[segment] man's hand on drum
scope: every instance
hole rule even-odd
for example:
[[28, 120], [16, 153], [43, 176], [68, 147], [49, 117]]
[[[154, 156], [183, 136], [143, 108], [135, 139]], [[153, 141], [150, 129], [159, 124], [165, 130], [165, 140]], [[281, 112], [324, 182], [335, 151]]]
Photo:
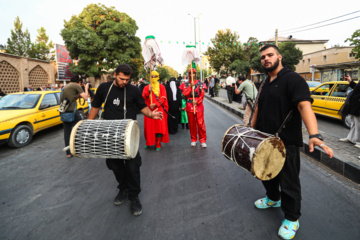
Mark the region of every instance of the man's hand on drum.
[[318, 146], [324, 150], [327, 155], [331, 158], [334, 156], [333, 150], [329, 147], [327, 145], [326, 146], [324, 142], [317, 138], [313, 138], [309, 139], [309, 152], [313, 152], [314, 151], [314, 147], [317, 146]]
[[163, 113], [160, 111], [155, 110], [155, 111], [152, 112], [152, 119], [162, 119], [163, 117]]

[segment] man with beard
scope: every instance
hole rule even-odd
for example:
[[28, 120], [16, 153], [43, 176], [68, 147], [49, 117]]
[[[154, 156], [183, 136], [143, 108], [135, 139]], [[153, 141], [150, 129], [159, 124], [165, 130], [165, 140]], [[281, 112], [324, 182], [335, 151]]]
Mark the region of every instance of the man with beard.
[[[131, 75], [133, 71], [130, 65], [126, 64], [120, 64], [115, 70], [114, 74], [115, 80], [103, 83], [99, 86], [92, 103], [92, 107], [88, 119], [93, 120], [97, 115], [103, 103], [106, 102], [104, 105], [104, 120], [124, 119], [125, 111], [126, 113], [126, 118], [136, 120], [136, 116], [138, 109], [146, 116], [153, 119], [162, 119], [162, 112], [158, 111], [151, 111], [146, 105], [138, 88], [130, 84], [129, 84]], [[140, 182], [140, 167], [142, 163], [140, 154], [138, 151], [136, 157], [128, 160], [122, 159], [106, 159], [106, 164], [109, 169], [112, 170], [118, 183], [118, 187], [119, 191], [113, 202], [117, 206], [123, 203], [127, 196], [130, 201], [130, 211], [135, 216], [139, 216], [142, 212], [142, 206], [138, 196], [141, 191]], [[124, 104], [126, 98], [126, 106]]]
[[[301, 189], [299, 176], [300, 168], [300, 158], [299, 147], [303, 145], [302, 130], [302, 119], [309, 134], [309, 151], [314, 152], [314, 146], [318, 146], [323, 149], [330, 158], [334, 156], [333, 150], [325, 145], [322, 137], [318, 131], [317, 121], [311, 106], [312, 101], [308, 86], [303, 78], [296, 73], [282, 66], [282, 57], [277, 46], [273, 45], [266, 45], [260, 50], [261, 56], [261, 63], [268, 73], [268, 77], [264, 81], [260, 87], [259, 93], [256, 100], [255, 111], [251, 122], [251, 126], [256, 129], [266, 133], [273, 134], [278, 133], [281, 127], [279, 136], [284, 143], [286, 150], [286, 159], [283, 167], [279, 174], [271, 180], [262, 182], [266, 190], [266, 197], [259, 199], [254, 203], [256, 208], [260, 209], [264, 209], [272, 207], [281, 207], [285, 217], [279, 229], [278, 234], [282, 239], [292, 239], [299, 228], [299, 221], [301, 205]], [[293, 116], [282, 126], [282, 124], [289, 113]]]

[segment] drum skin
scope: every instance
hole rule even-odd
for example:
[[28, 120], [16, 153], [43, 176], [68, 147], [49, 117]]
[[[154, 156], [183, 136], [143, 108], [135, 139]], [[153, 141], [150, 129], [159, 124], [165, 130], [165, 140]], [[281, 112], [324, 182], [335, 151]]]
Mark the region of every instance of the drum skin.
[[284, 165], [286, 154], [285, 147], [281, 139], [244, 126], [239, 124], [229, 127], [224, 136], [222, 142], [222, 152], [226, 158], [234, 162], [239, 166], [250, 172], [257, 178], [264, 181], [272, 179], [278, 175]]
[[70, 138], [70, 150], [72, 155], [81, 158], [97, 158], [130, 159], [134, 158], [137, 154], [139, 146], [140, 136], [140, 130], [137, 121], [129, 119], [123, 120], [84, 120], [80, 121], [73, 127]]

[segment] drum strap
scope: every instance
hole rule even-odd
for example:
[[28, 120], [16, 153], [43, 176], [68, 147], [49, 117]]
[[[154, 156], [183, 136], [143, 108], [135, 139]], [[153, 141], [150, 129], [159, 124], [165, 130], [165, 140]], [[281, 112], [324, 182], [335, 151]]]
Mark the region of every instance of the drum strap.
[[103, 112], [103, 108], [104, 108], [106, 103], [107, 101], [108, 96], [111, 90], [114, 83], [115, 82], [113, 82], [110, 87], [107, 93], [104, 103], [104, 106], [103, 104], [104, 107], [101, 107], [99, 111], [100, 113], [99, 114], [99, 118], [97, 119], [101, 120], [103, 119], [102, 116]]

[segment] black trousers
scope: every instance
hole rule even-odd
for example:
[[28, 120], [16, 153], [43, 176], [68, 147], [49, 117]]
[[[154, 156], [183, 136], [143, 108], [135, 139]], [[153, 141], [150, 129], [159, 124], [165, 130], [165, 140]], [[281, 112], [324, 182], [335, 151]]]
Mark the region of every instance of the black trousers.
[[266, 190], [266, 194], [268, 198], [274, 201], [277, 201], [281, 199], [281, 208], [285, 215], [285, 218], [291, 221], [297, 221], [301, 215], [301, 188], [299, 176], [300, 170], [300, 155], [298, 146], [291, 145], [286, 147], [286, 159], [283, 167], [279, 174], [274, 179], [267, 181], [262, 182]]
[[214, 87], [210, 87], [210, 91], [209, 89], [210, 95], [212, 97], [214, 97]]
[[106, 164], [108, 169], [112, 170], [118, 183], [117, 188], [121, 191], [127, 190], [129, 200], [134, 200], [138, 196], [141, 191], [140, 182], [140, 167], [142, 163], [140, 153], [138, 152], [135, 158], [127, 160], [123, 159], [106, 159]]
[[226, 87], [227, 91], [227, 94], [229, 103], [232, 103], [233, 99], [234, 91], [234, 87], [228, 86]]

